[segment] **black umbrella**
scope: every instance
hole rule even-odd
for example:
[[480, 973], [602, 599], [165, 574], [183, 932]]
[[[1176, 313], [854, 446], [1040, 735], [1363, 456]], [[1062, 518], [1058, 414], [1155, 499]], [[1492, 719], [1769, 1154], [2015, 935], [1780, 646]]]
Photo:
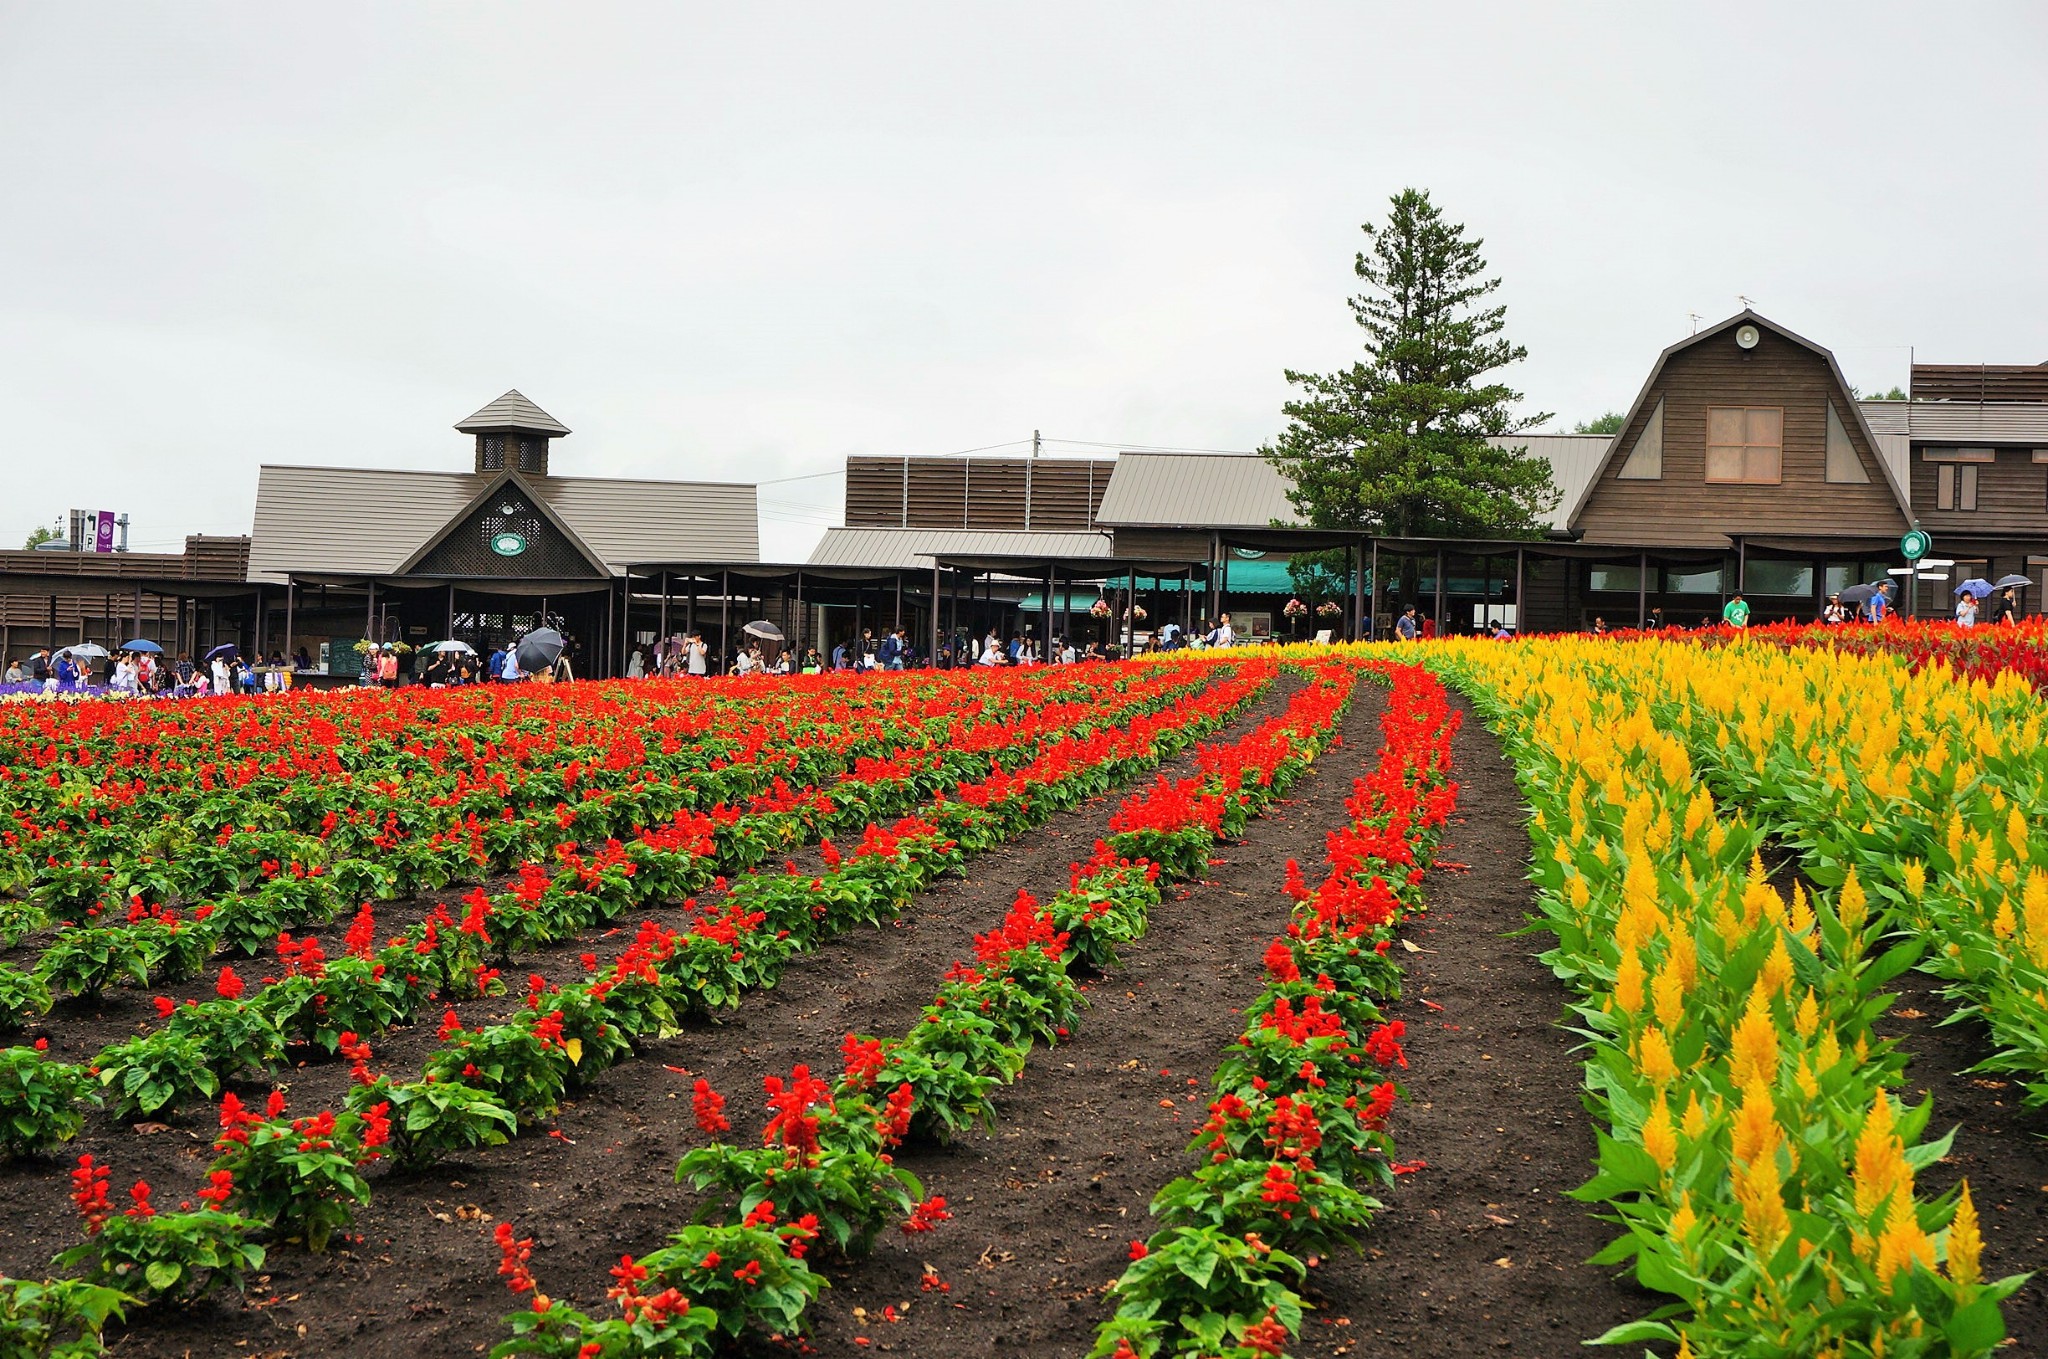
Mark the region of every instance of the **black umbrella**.
[[2023, 575], [2011, 574], [1998, 579], [1994, 584], [1994, 588], [2023, 587], [2031, 586], [2031, 580]]
[[1857, 584], [1840, 591], [1838, 598], [1843, 605], [1862, 606], [1878, 593], [1879, 586], [1875, 584]]
[[784, 634], [775, 624], [767, 620], [758, 620], [745, 624], [743, 633], [765, 641], [780, 642], [785, 640]]
[[519, 641], [515, 655], [516, 665], [524, 672], [537, 672], [551, 667], [564, 650], [565, 642], [561, 634], [552, 628], [540, 628], [529, 633]]
[[232, 643], [225, 643], [217, 646], [206, 653], [203, 659], [209, 661], [238, 655], [238, 647]]

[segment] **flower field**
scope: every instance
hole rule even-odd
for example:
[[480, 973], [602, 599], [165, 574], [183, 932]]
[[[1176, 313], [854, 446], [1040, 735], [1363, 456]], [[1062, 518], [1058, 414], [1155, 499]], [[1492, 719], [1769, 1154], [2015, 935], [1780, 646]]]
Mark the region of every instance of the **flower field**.
[[[10, 704], [0, 728], [0, 1353], [674, 1355], [867, 1352], [1253, 1356], [1405, 1352], [1571, 1353], [1585, 1340], [1682, 1355], [1976, 1355], [2024, 1332], [2032, 1251], [1999, 1220], [2036, 1152], [1945, 1114], [1892, 994], [1920, 984], [1976, 1051], [1973, 1089], [2028, 1124], [2048, 1090], [2048, 847], [2037, 833], [2048, 775], [2027, 647], [1956, 658], [1908, 634], [1573, 641], [1220, 651], [1131, 665], [797, 679], [773, 686], [661, 682], [288, 695], [197, 704]], [[1959, 1161], [2002, 1172], [1990, 1189], [1951, 1172]]]

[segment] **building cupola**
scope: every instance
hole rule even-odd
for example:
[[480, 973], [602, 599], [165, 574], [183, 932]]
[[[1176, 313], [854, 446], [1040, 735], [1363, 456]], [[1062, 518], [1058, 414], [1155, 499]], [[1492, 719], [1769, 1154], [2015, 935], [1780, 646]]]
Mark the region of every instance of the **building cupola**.
[[458, 431], [475, 435], [475, 470], [481, 474], [512, 470], [528, 475], [545, 477], [549, 470], [549, 440], [568, 435], [572, 432], [515, 389], [507, 392], [455, 426]]

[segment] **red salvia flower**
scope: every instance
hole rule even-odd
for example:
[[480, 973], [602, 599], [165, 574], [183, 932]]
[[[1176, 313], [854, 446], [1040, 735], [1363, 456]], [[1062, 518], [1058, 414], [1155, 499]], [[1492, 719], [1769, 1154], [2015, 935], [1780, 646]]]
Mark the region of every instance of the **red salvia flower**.
[[245, 992], [245, 984], [229, 966], [224, 966], [221, 970], [216, 983], [216, 992], [220, 997], [231, 1000], [239, 999]]
[[73, 1189], [71, 1196], [84, 1222], [88, 1234], [97, 1234], [113, 1211], [107, 1200], [107, 1183], [110, 1173], [106, 1167], [96, 1167], [90, 1154], [80, 1155], [76, 1168], [71, 1173]]
[[915, 1205], [908, 1220], [903, 1225], [902, 1229], [907, 1235], [934, 1231], [938, 1223], [951, 1218], [944, 1196], [935, 1196], [925, 1202]]
[[714, 1137], [730, 1130], [731, 1124], [724, 1114], [725, 1098], [713, 1089], [705, 1078], [698, 1078], [695, 1082], [692, 1104], [697, 1123], [701, 1130]]
[[134, 1218], [146, 1219], [157, 1215], [150, 1201], [152, 1192], [151, 1186], [144, 1180], [139, 1180], [129, 1189], [133, 1205], [124, 1215]]

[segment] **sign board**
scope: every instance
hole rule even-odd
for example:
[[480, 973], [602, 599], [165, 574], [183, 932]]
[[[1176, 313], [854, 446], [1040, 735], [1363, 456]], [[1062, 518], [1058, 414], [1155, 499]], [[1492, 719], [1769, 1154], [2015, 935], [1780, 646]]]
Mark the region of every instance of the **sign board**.
[[1931, 548], [1931, 536], [1925, 531], [1916, 527], [1904, 534], [1900, 540], [1900, 549], [1903, 556], [1910, 562], [1914, 562], [1927, 555]]
[[111, 553], [114, 549], [115, 517], [114, 512], [106, 510], [97, 511], [95, 530], [94, 551], [98, 553]]

